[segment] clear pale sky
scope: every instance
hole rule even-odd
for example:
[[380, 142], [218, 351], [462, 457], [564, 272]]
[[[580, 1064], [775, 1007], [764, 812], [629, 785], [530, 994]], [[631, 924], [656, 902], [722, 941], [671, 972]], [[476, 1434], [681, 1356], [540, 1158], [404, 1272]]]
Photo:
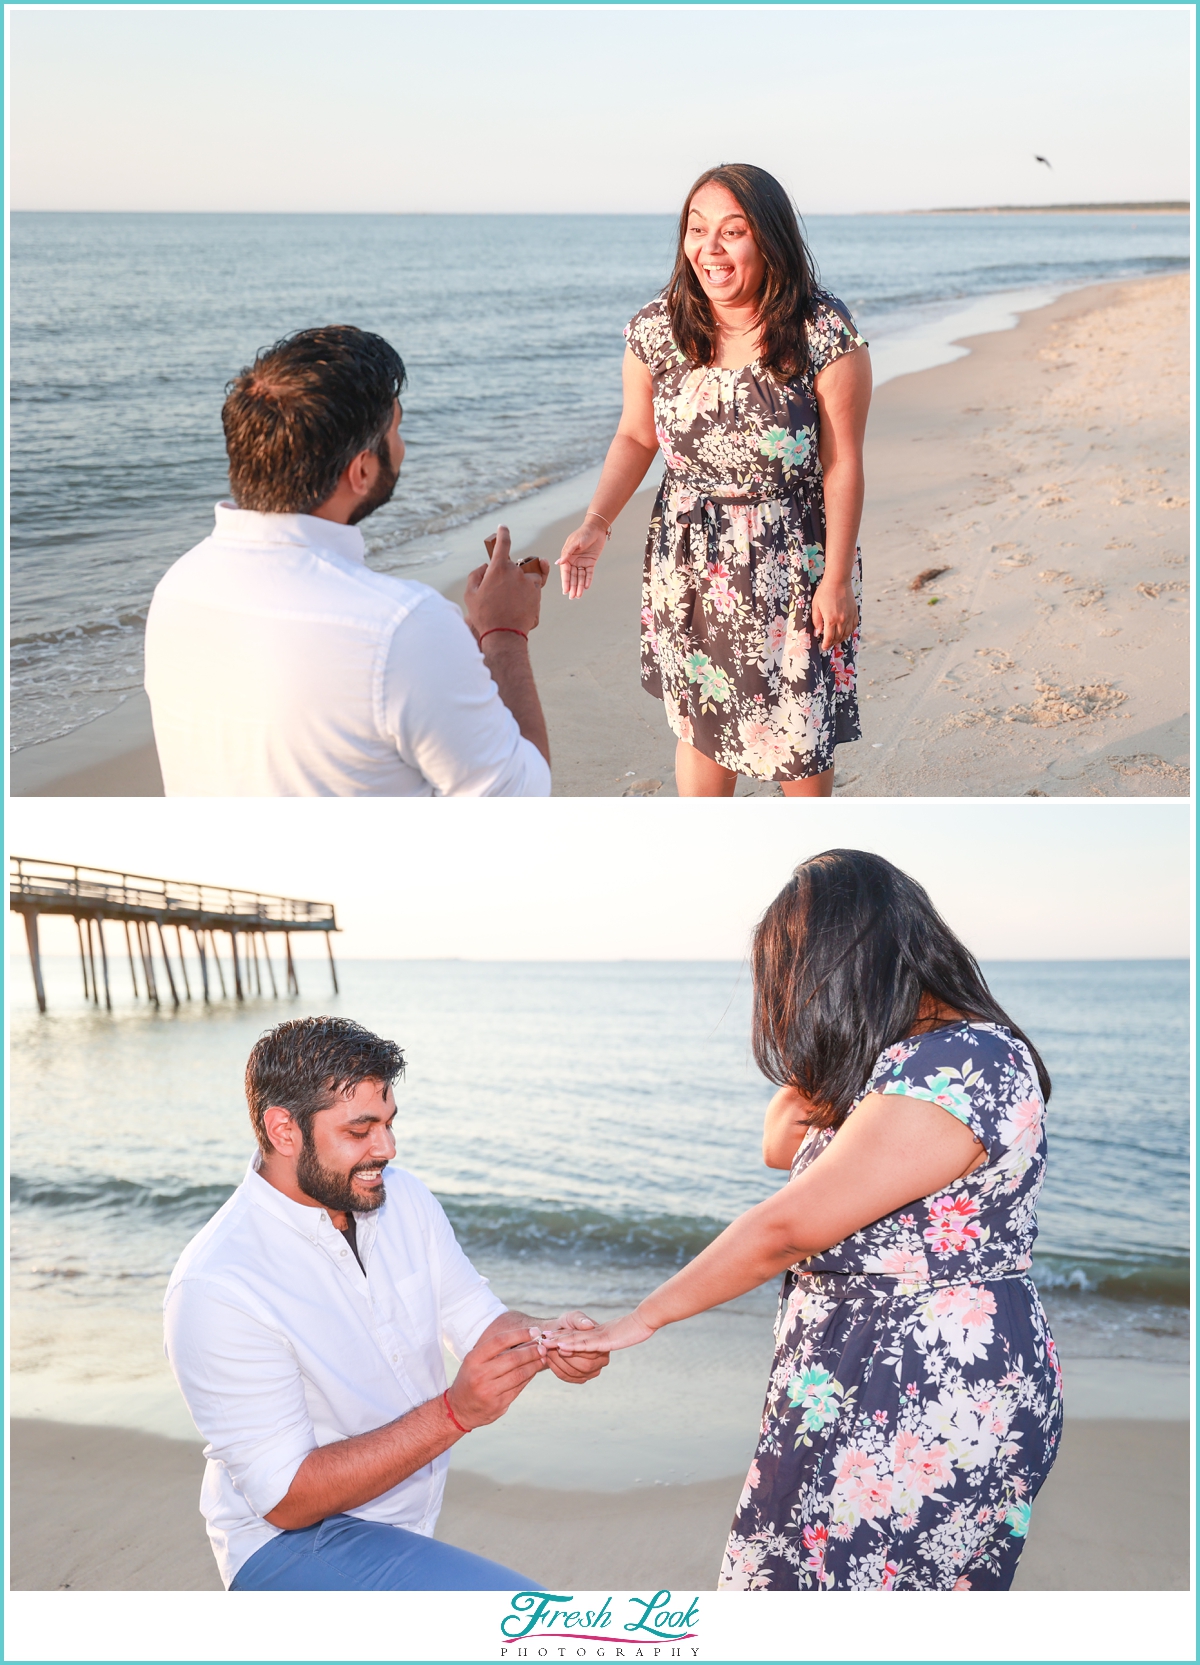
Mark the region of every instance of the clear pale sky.
[[1191, 195], [1191, 7], [701, 7], [388, 8], [9, 8], [11, 204], [18, 209], [333, 211], [673, 212], [695, 174], [719, 160], [752, 160], [778, 174], [807, 213], [1006, 203], [1178, 199]]
[[[592, 800], [387, 803], [368, 800], [88, 800], [85, 815], [65, 813], [63, 799], [16, 799], [9, 805], [8, 838], [11, 852], [334, 902], [344, 934], [336, 939], [339, 957], [511, 959], [741, 959], [756, 918], [800, 860], [823, 849], [846, 845], [878, 851], [921, 881], [953, 927], [981, 958], [1026, 959], [1185, 957], [1190, 943], [1188, 807], [1179, 803], [1000, 803], [844, 800], [785, 808], [775, 800], [708, 802]], [[46, 920], [46, 952], [74, 951], [74, 930]], [[19, 928], [10, 935], [11, 951], [23, 951]]]

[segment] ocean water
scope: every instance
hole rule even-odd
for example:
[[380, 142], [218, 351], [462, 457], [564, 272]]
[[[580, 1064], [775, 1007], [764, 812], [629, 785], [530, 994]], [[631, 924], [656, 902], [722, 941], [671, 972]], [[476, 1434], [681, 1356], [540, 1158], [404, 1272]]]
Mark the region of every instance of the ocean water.
[[[348, 1013], [405, 1045], [409, 1069], [399, 1092], [398, 1162], [419, 1174], [441, 1199], [468, 1253], [507, 1302], [543, 1316], [580, 1303], [601, 1316], [625, 1310], [784, 1179], [761, 1166], [761, 1119], [770, 1091], [750, 1057], [748, 973], [737, 964], [491, 964], [351, 962], [339, 968], [343, 993], [332, 996], [323, 964], [300, 962], [301, 998], [187, 1005], [154, 1013], [132, 999], [118, 963], [112, 1014], [85, 1005], [76, 963], [49, 963], [49, 1013], [37, 1015], [25, 967], [11, 962], [12, 1411], [122, 1423], [184, 1435], [191, 1429], [161, 1357], [161, 1295], [177, 1254], [241, 1179], [252, 1147], [240, 1083], [246, 1054], [259, 1032], [285, 1015], [325, 1011]], [[996, 994], [1042, 1049], [1055, 1083], [1050, 1113], [1051, 1159], [1034, 1270], [1069, 1370], [1092, 1366], [1185, 1374], [1189, 1319], [1188, 968], [1182, 962], [995, 965], [987, 969]], [[770, 1285], [619, 1359], [582, 1408], [566, 1388], [526, 1399], [462, 1460], [502, 1476], [528, 1475], [530, 1442], [560, 1446], [597, 1486], [732, 1474], [751, 1453], [770, 1353], [774, 1287]], [[661, 1407], [688, 1380], [689, 1418], [665, 1429]]]
[[[175, 558], [211, 529], [211, 505], [228, 491], [219, 414], [225, 385], [261, 346], [300, 326], [346, 320], [383, 333], [400, 348], [411, 377], [404, 399], [408, 454], [396, 499], [364, 525], [372, 564], [437, 582], [445, 534], [500, 505], [512, 505], [598, 464], [619, 415], [622, 326], [662, 286], [670, 270], [674, 222], [667, 216], [299, 216], [16, 213], [11, 217], [11, 738], [16, 749], [70, 732], [119, 705], [141, 686], [143, 625], [154, 584]], [[1003, 325], [1007, 308], [1035, 306], [1070, 287], [1111, 278], [1187, 269], [1188, 215], [814, 216], [806, 227], [826, 285], [850, 305], [889, 374], [946, 360], [953, 337]]]

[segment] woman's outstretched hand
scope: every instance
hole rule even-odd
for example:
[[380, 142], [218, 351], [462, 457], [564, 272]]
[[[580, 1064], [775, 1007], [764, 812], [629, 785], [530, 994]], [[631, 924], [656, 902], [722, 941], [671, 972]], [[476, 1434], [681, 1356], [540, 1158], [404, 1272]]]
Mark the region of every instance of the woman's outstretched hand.
[[637, 1345], [647, 1340], [656, 1332], [634, 1313], [607, 1324], [598, 1326], [590, 1330], [570, 1329], [543, 1330], [541, 1339], [545, 1347], [555, 1349], [567, 1357], [575, 1353], [607, 1353]]
[[592, 522], [585, 522], [567, 538], [558, 562], [561, 572], [563, 595], [576, 600], [591, 586], [593, 571], [607, 540], [605, 526]]

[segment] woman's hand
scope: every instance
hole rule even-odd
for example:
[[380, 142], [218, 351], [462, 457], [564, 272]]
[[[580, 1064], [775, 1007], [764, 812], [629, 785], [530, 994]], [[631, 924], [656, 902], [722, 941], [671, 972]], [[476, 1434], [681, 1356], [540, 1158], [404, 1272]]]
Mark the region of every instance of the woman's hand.
[[811, 611], [814, 629], [821, 633], [821, 650], [826, 653], [851, 637], [859, 619], [858, 609], [849, 579], [838, 583], [826, 576], [818, 585], [812, 596]]
[[764, 1165], [773, 1169], [789, 1170], [806, 1135], [812, 1107], [808, 1100], [792, 1086], [783, 1086], [772, 1098], [765, 1113], [762, 1144]]
[[597, 520], [586, 521], [567, 538], [558, 562], [561, 572], [563, 595], [576, 600], [591, 586], [593, 571], [607, 540], [607, 529]]
[[[537, 1332], [540, 1354], [554, 1375], [567, 1383], [582, 1384], [596, 1377], [608, 1362], [608, 1353], [579, 1353], [575, 1359], [555, 1347], [548, 1347], [542, 1338], [545, 1333], [540, 1328]], [[594, 1331], [597, 1327], [592, 1319], [577, 1309], [562, 1314], [555, 1322], [549, 1333], [556, 1336], [563, 1332]]]
[[607, 1353], [637, 1345], [649, 1339], [655, 1331], [634, 1313], [590, 1330], [568, 1329], [546, 1330], [542, 1332], [542, 1342], [548, 1348], [555, 1348], [565, 1356], [577, 1353]]

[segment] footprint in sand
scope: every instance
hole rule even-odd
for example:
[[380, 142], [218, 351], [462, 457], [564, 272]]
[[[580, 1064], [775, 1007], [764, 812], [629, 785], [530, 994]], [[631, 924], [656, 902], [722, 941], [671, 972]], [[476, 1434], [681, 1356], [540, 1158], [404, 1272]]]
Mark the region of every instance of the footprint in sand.
[[1117, 772], [1125, 776], [1147, 773], [1178, 783], [1186, 792], [1190, 779], [1189, 767], [1174, 764], [1156, 754], [1132, 754], [1128, 755], [1110, 755], [1107, 762]]
[[1111, 715], [1129, 696], [1109, 683], [1063, 687], [1047, 682], [1039, 676], [1033, 681], [1039, 697], [1029, 705], [1015, 706], [1005, 713], [1005, 722], [1024, 723], [1040, 727], [1058, 726], [1063, 723]]

